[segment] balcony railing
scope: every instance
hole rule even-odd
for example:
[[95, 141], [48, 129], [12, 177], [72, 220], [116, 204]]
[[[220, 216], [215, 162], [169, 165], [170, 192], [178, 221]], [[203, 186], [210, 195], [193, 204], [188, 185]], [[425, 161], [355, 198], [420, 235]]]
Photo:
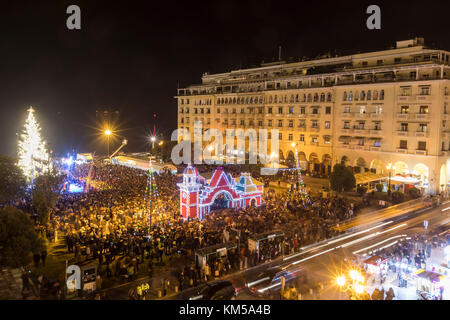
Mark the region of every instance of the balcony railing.
[[409, 135], [407, 130], [398, 130], [397, 132], [397, 136], [406, 137]]
[[383, 114], [379, 113], [371, 113], [370, 116], [371, 119], [377, 120], [381, 120], [383, 118]]
[[415, 119], [418, 120], [427, 120], [429, 119], [429, 115], [426, 113], [416, 113], [415, 115]]
[[396, 115], [396, 119], [399, 120], [407, 120], [409, 118], [409, 114], [407, 113], [397, 113]]
[[319, 132], [320, 131], [320, 127], [318, 126], [311, 126], [310, 129], [311, 132]]
[[353, 116], [353, 114], [348, 112], [349, 113], [345, 112], [347, 113], [342, 113], [341, 116], [341, 118], [352, 118]]
[[354, 117], [357, 119], [365, 119], [369, 117], [369, 114], [365, 113], [356, 112], [358, 113], [354, 113]]
[[370, 149], [370, 151], [377, 151], [377, 152], [381, 151], [381, 147], [379, 147], [371, 146]]
[[415, 154], [420, 155], [427, 155], [427, 150], [420, 150], [416, 149], [415, 152]]
[[415, 133], [415, 137], [429, 137], [429, 133], [424, 131], [416, 131]]
[[401, 153], [406, 154], [408, 153], [408, 149], [404, 148], [397, 148], [397, 153]]

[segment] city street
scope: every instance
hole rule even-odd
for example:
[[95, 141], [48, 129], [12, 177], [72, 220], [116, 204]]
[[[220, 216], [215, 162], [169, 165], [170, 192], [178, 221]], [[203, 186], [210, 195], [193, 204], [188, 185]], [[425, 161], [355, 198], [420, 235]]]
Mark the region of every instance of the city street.
[[[345, 264], [344, 259], [350, 261], [356, 258], [355, 254], [362, 255], [372, 250], [378, 249], [399, 240], [424, 231], [424, 220], [428, 220], [428, 232], [439, 229], [439, 227], [446, 226], [450, 221], [450, 217], [444, 209], [450, 206], [450, 204], [445, 204], [436, 208], [421, 210], [416, 213], [403, 214], [396, 209], [381, 210], [383, 219], [370, 226], [365, 224], [364, 227], [329, 240], [305, 248], [300, 252], [223, 278], [233, 281], [239, 290], [237, 298], [245, 300], [257, 298], [245, 288], [245, 283], [252, 281], [256, 274], [275, 266], [286, 267], [294, 265], [299, 265], [303, 267], [310, 285], [312, 280], [326, 282], [339, 273], [341, 264]], [[342, 298], [336, 285], [335, 288], [329, 288], [320, 298], [327, 299], [338, 299]], [[167, 296], [166, 299], [188, 299], [193, 293], [195, 296], [195, 287], [176, 295]], [[418, 206], [416, 202], [408, 206], [402, 205], [403, 210], [407, 211]], [[389, 212], [393, 216], [390, 220]]]

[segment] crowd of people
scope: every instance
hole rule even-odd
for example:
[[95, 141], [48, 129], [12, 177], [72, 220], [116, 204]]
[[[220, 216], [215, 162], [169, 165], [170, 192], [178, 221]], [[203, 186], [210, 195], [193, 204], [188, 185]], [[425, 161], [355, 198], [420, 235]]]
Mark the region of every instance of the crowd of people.
[[[157, 189], [157, 200], [152, 197], [154, 212], [149, 211], [148, 172], [124, 166], [105, 164], [83, 164], [77, 166], [71, 178], [85, 185], [89, 176], [91, 186], [89, 192], [66, 193], [60, 197], [51, 215], [49, 226], [45, 230], [48, 240], [64, 237], [68, 253], [73, 255], [73, 262], [97, 261], [100, 276], [109, 278], [116, 277], [122, 281], [134, 280], [143, 265], [151, 277], [155, 266], [169, 265], [174, 258], [183, 261], [184, 266], [179, 268], [177, 275], [180, 289], [213, 279], [246, 266], [251, 266], [297, 251], [304, 245], [334, 236], [338, 233], [331, 226], [337, 222], [350, 218], [358, 211], [357, 207], [340, 197], [316, 198], [297, 193], [296, 196], [266, 192], [264, 196], [264, 204], [260, 207], [250, 207], [243, 209], [221, 209], [213, 211], [201, 221], [195, 220], [183, 221], [179, 213], [178, 176], [167, 173], [155, 174]], [[224, 242], [224, 230], [232, 229], [239, 231], [239, 247], [229, 250], [226, 256], [210, 255], [205, 266], [201, 266], [195, 261], [194, 254], [196, 250]], [[248, 248], [248, 237], [279, 229], [284, 235], [272, 240], [261, 240], [258, 252]], [[278, 177], [261, 177], [258, 170], [251, 173], [266, 183]], [[235, 175], [241, 171], [231, 165], [224, 169]], [[205, 166], [204, 170], [214, 170]]]

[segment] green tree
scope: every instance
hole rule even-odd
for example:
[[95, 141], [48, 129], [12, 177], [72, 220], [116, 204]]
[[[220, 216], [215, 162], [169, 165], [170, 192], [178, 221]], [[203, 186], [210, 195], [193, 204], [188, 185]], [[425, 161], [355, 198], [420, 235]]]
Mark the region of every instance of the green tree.
[[26, 179], [22, 171], [16, 164], [15, 159], [5, 156], [0, 156], [0, 203], [4, 203], [9, 201], [13, 201], [24, 195], [26, 190]]
[[330, 176], [330, 180], [331, 190], [339, 192], [345, 191], [349, 191], [354, 188], [356, 184], [356, 180], [353, 174], [349, 168], [341, 164], [334, 164], [333, 171]]
[[33, 223], [29, 216], [20, 210], [12, 207], [6, 207], [0, 210], [0, 266], [14, 268], [25, 266], [31, 263], [32, 255], [34, 253], [40, 253], [44, 247], [43, 239], [39, 238], [34, 229]]
[[38, 215], [39, 221], [42, 225], [46, 225], [48, 222], [50, 211], [55, 205], [62, 190], [65, 178], [63, 175], [57, 175], [55, 171], [39, 176], [35, 179], [35, 183], [33, 191], [33, 205]]

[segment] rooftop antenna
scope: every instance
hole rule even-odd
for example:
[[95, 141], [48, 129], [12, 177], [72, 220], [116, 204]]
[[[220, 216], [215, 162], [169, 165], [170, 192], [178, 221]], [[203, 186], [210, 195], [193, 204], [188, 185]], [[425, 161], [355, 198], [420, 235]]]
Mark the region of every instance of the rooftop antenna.
[[282, 47], [280, 45], [278, 48], [278, 60], [281, 61], [281, 51]]

